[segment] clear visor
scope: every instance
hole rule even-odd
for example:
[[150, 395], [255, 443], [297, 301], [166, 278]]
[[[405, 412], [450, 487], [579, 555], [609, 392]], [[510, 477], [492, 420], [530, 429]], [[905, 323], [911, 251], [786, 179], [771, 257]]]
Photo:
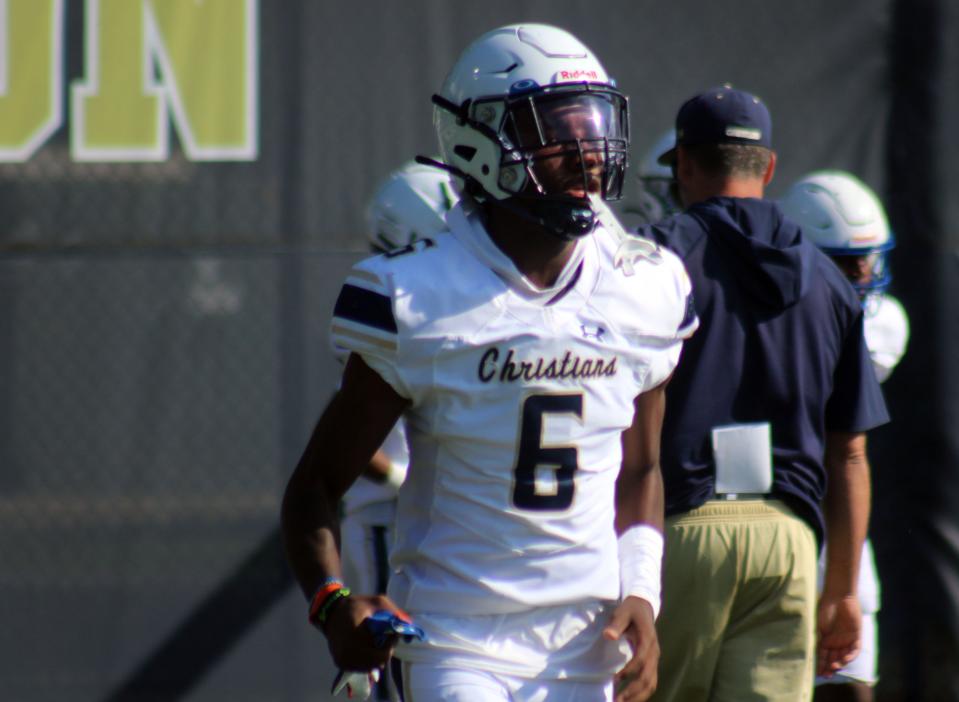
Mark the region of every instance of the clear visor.
[[617, 199], [621, 196], [628, 151], [628, 131], [627, 104], [623, 95], [611, 90], [586, 90], [580, 85], [574, 90], [564, 89], [513, 98], [508, 101], [501, 132], [505, 150], [503, 166], [520, 166], [526, 170], [523, 191], [540, 195], [585, 198], [588, 193], [599, 193], [606, 199]]
[[534, 149], [562, 142], [581, 140], [627, 140], [625, 117], [625, 100], [614, 92], [596, 92], [565, 93], [561, 92], [540, 94], [510, 101], [503, 133], [515, 149]]

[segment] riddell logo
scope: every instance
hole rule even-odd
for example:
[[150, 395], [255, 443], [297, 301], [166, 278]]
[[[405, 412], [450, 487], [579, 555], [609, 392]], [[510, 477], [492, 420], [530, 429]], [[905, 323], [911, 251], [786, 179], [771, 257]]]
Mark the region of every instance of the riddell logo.
[[591, 80], [598, 80], [599, 78], [597, 71], [591, 70], [578, 69], [571, 71], [559, 71], [559, 79], [569, 81], [582, 80], [586, 79]]

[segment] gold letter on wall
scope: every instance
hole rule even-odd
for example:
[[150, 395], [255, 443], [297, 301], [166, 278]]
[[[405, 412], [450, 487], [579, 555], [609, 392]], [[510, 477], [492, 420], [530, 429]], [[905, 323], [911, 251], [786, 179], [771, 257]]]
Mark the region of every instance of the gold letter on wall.
[[257, 156], [258, 25], [257, 0], [87, 0], [85, 22], [85, 78], [71, 86], [71, 146], [74, 159], [90, 161], [154, 161], [167, 159], [169, 152], [169, 115], [187, 157], [194, 160], [254, 160]]
[[0, 0], [0, 161], [15, 162], [28, 160], [62, 123], [62, 33], [63, 5], [62, 0]]

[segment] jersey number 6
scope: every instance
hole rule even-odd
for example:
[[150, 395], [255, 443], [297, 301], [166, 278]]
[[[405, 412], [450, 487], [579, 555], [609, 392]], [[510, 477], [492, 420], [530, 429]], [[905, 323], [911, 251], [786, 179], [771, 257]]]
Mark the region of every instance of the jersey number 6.
[[[578, 466], [578, 450], [574, 447], [545, 447], [541, 445], [544, 414], [572, 414], [582, 418], [583, 398], [581, 394], [563, 395], [531, 395], [523, 402], [520, 443], [517, 461], [514, 471], [514, 484], [512, 500], [515, 507], [520, 509], [542, 511], [567, 509], [572, 503], [574, 492], [574, 474]], [[536, 473], [539, 466], [549, 467], [555, 470], [555, 491], [543, 493], [537, 491]]]

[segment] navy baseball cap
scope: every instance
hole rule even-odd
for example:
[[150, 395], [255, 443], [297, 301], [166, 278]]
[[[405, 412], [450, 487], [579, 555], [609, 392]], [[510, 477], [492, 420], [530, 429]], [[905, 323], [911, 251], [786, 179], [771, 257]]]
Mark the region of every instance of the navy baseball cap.
[[[764, 103], [757, 97], [749, 93], [734, 89], [728, 84], [707, 90], [686, 101], [677, 114], [675, 125], [677, 145], [715, 144], [730, 143], [746, 144], [771, 148], [771, 117]], [[657, 160], [661, 165], [670, 165], [675, 157], [675, 146], [659, 156]]]

